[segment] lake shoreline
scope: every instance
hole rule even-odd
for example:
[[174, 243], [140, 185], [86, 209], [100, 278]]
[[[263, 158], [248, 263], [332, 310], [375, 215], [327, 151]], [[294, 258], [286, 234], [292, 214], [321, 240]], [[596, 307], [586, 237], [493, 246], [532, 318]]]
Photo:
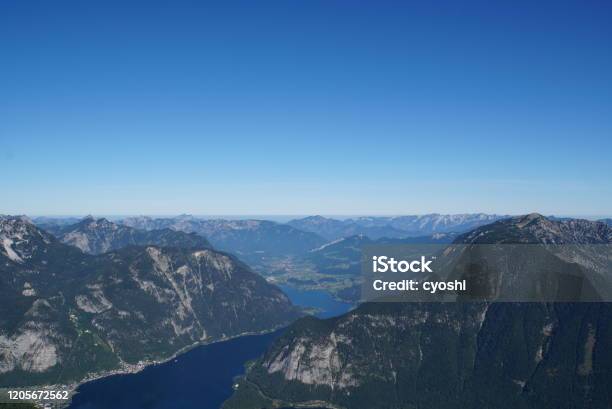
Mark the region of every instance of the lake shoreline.
[[[245, 332], [231, 336], [210, 340], [201, 340], [181, 348], [171, 355], [162, 359], [143, 361], [133, 364], [122, 362], [118, 368], [110, 370], [91, 373], [81, 380], [73, 383], [38, 386], [30, 386], [29, 389], [63, 390], [68, 391], [69, 395], [68, 399], [64, 401], [53, 401], [58, 409], [65, 409], [71, 406], [74, 398], [79, 394], [78, 388], [89, 383], [118, 375], [125, 375], [138, 374], [146, 369], [167, 363], [199, 347], [212, 345], [250, 336], [259, 336], [273, 333], [288, 327], [294, 320], [266, 330]], [[330, 292], [318, 290], [304, 290], [289, 286], [280, 285], [284, 292], [288, 292], [293, 304], [306, 311], [310, 308], [318, 310], [314, 315], [321, 319], [327, 318], [345, 313], [349, 310], [355, 308], [355, 304], [337, 300]], [[301, 299], [305, 295], [315, 295], [319, 302], [315, 302], [311, 299]], [[319, 305], [321, 295], [326, 296], [323, 304]], [[41, 407], [46, 402], [33, 402]], [[334, 300], [331, 304], [329, 299]]]
[[[18, 389], [39, 390], [63, 390], [68, 391], [69, 395], [68, 399], [64, 401], [53, 401], [57, 406], [58, 409], [64, 409], [70, 406], [74, 397], [78, 394], [78, 388], [83, 385], [92, 382], [117, 375], [124, 375], [137, 374], [148, 368], [167, 363], [188, 352], [202, 346], [206, 346], [234, 340], [242, 337], [264, 335], [270, 334], [288, 327], [292, 322], [288, 322], [281, 325], [266, 330], [245, 332], [231, 336], [216, 339], [208, 341], [199, 341], [184, 347], [180, 349], [167, 358], [156, 360], [146, 361], [142, 361], [136, 364], [123, 363], [119, 368], [111, 370], [93, 373], [84, 378], [80, 381], [68, 384], [61, 384], [38, 386], [34, 385]], [[31, 401], [41, 409], [45, 402]]]

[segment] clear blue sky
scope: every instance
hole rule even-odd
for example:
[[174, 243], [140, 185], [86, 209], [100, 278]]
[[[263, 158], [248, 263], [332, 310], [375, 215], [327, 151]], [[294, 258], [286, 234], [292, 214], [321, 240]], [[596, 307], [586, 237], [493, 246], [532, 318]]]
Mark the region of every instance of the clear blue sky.
[[224, 1], [216, 4], [200, 1], [43, 1], [9, 0], [0, 3], [0, 213], [55, 214], [389, 214], [477, 212], [607, 215], [612, 212], [612, 2], [606, 1], [409, 2], [361, 1]]

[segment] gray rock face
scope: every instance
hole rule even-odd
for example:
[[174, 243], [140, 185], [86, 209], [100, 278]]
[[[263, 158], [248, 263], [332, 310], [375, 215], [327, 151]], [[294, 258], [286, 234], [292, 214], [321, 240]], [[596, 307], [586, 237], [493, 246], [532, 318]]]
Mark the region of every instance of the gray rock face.
[[3, 351], [4, 357], [0, 364], [0, 374], [13, 371], [17, 369], [26, 372], [43, 372], [56, 365], [59, 359], [56, 344], [57, 333], [53, 329], [46, 325], [35, 321], [26, 321], [20, 328], [18, 332], [9, 337], [0, 335], [0, 349]]
[[53, 239], [53, 237], [47, 233], [39, 230], [34, 227], [26, 217], [16, 217], [0, 216], [0, 256], [6, 257], [10, 262], [23, 264], [34, 255], [40, 245], [50, 244]]

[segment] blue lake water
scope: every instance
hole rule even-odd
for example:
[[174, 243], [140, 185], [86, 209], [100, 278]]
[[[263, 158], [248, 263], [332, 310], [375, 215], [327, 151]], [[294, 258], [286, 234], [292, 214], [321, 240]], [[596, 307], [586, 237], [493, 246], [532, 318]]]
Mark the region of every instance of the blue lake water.
[[[234, 377], [243, 373], [246, 362], [263, 354], [272, 341], [283, 332], [278, 331], [271, 334], [256, 336], [246, 336], [227, 341], [197, 347], [166, 363], [151, 366], [136, 374], [116, 375], [89, 382], [80, 386], [77, 393], [68, 409], [217, 409], [232, 393], [232, 383]], [[282, 289], [296, 305], [319, 309], [317, 316], [324, 318], [339, 315], [351, 309], [353, 305], [335, 300], [330, 294], [324, 291], [302, 291], [283, 285]]]
[[293, 304], [304, 307], [316, 308], [320, 311], [315, 315], [320, 318], [327, 318], [340, 315], [348, 311], [353, 308], [352, 304], [340, 301], [334, 299], [330, 293], [320, 290], [316, 290], [302, 291], [286, 285], [281, 285], [279, 286], [282, 290], [291, 300]]
[[162, 364], [151, 366], [136, 374], [116, 375], [82, 384], [68, 409], [216, 409], [232, 394], [232, 381], [234, 377], [243, 373], [245, 362], [262, 354], [268, 346], [282, 331], [270, 334], [255, 336], [246, 336], [222, 342], [198, 347], [179, 356], [171, 361]]

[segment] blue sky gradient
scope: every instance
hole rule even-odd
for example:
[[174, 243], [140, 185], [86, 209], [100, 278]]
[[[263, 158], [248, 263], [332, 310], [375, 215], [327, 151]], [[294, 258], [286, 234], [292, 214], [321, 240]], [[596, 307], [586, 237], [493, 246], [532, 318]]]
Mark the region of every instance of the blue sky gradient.
[[600, 216], [612, 214], [612, 3], [591, 1], [431, 2], [287, 1], [226, 2], [162, 1], [13, 1], [0, 3], [0, 164], [2, 171], [0, 213], [37, 215], [44, 214], [390, 214], [486, 212]]

